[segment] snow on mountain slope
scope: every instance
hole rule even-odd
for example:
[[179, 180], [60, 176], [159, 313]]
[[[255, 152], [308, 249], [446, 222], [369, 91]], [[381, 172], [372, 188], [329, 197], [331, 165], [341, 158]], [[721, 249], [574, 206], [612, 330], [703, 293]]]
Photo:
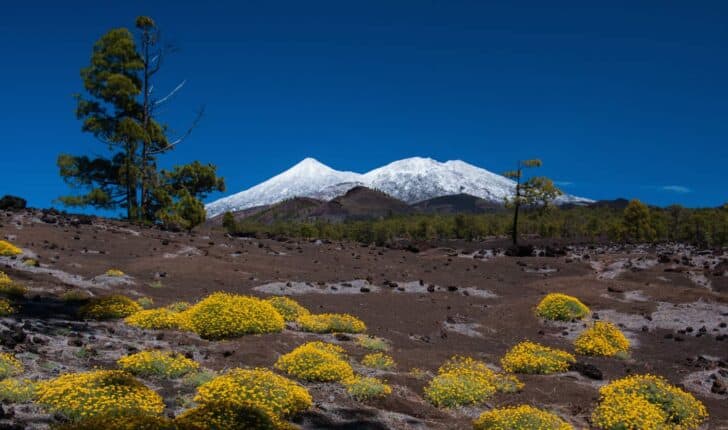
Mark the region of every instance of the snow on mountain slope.
[[[336, 171], [312, 158], [306, 158], [286, 171], [266, 181], [246, 190], [218, 200], [206, 205], [207, 215], [212, 217], [227, 211], [236, 211], [248, 208], [272, 204], [295, 197], [311, 197], [326, 200], [332, 199], [341, 194], [336, 190], [328, 193], [323, 191], [329, 187], [342, 183], [356, 182], [362, 175], [352, 172]], [[344, 192], [354, 186], [346, 188]]]
[[[383, 192], [408, 203], [414, 203], [433, 198], [463, 193], [472, 195], [490, 201], [501, 202], [513, 192], [515, 184], [512, 180], [459, 160], [439, 162], [430, 158], [414, 157], [393, 162], [364, 174], [336, 171], [312, 158], [307, 158], [286, 171], [262, 183], [244, 191], [216, 201], [206, 206], [208, 216], [213, 217], [226, 211], [235, 211], [257, 206], [267, 205], [294, 197], [309, 197], [325, 200], [330, 200], [345, 193], [352, 188], [362, 185]], [[590, 200], [568, 195], [558, 198], [558, 203], [586, 203]]]

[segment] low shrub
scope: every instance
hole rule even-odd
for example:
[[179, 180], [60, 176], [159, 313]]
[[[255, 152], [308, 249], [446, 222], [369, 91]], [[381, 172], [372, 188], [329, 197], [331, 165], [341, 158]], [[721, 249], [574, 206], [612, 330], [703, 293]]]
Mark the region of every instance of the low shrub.
[[360, 320], [352, 315], [344, 314], [332, 314], [319, 314], [305, 315], [297, 319], [297, 322], [303, 331], [318, 333], [362, 333], [366, 331], [366, 325]]
[[0, 272], [0, 286], [8, 284], [10, 284], [13, 282], [12, 280], [5, 272], [1, 271]]
[[626, 353], [630, 346], [630, 342], [620, 330], [614, 324], [606, 322], [595, 322], [591, 327], [583, 331], [577, 338], [574, 343], [576, 352], [580, 354], [588, 355], [609, 356], [613, 356], [620, 353]]
[[132, 314], [124, 319], [125, 322], [130, 325], [145, 329], [155, 330], [168, 329], [176, 329], [186, 326], [182, 320], [184, 316], [178, 312], [175, 312], [166, 308], [158, 308], [156, 309], [142, 310]]
[[192, 306], [189, 302], [182, 301], [178, 301], [178, 302], [171, 303], [170, 305], [166, 306], [167, 309], [174, 312], [182, 312], [188, 309]]
[[38, 260], [31, 258], [26, 258], [23, 260], [23, 264], [26, 266], [31, 267], [40, 267], [40, 262], [39, 264]]
[[84, 318], [91, 319], [104, 320], [109, 319], [124, 318], [142, 310], [142, 307], [135, 301], [123, 295], [110, 295], [91, 299], [79, 309], [80, 315]]
[[214, 293], [204, 299], [183, 312], [183, 316], [189, 329], [206, 339], [219, 339], [235, 337], [247, 334], [258, 334], [282, 331], [285, 325], [283, 318], [270, 303], [257, 298], [225, 293]]
[[319, 381], [323, 382], [340, 381], [346, 381], [352, 379], [354, 376], [353, 370], [349, 363], [345, 361], [341, 347], [320, 342], [309, 342], [298, 347], [289, 353], [281, 356], [275, 363], [275, 368], [298, 378], [309, 381]]
[[312, 399], [307, 389], [289, 379], [274, 373], [266, 369], [232, 369], [226, 373], [213, 379], [199, 387], [194, 401], [201, 405], [215, 404], [220, 401], [232, 406], [239, 407], [255, 406], [271, 413], [277, 417], [288, 417], [308, 409], [312, 404]]
[[505, 371], [516, 373], [537, 374], [549, 374], [567, 371], [572, 363], [576, 361], [574, 356], [568, 352], [548, 347], [532, 342], [521, 342], [508, 351], [501, 360], [501, 365]]
[[484, 363], [469, 357], [455, 356], [444, 363], [438, 371], [438, 375], [433, 378], [424, 389], [426, 399], [436, 406], [441, 407], [452, 407], [481, 404], [497, 392], [514, 392], [519, 390], [524, 386], [518, 379], [511, 375], [500, 374], [493, 371]]
[[387, 397], [392, 392], [392, 388], [381, 380], [373, 377], [357, 377], [346, 383], [347, 392], [355, 399], [361, 401]]
[[205, 430], [280, 430], [290, 428], [278, 417], [255, 402], [249, 401], [242, 403], [230, 403], [223, 401], [217, 401], [203, 404], [182, 413], [175, 421], [180, 426], [180, 430], [196, 429]]
[[150, 297], [142, 297], [137, 300], [137, 302], [145, 309], [151, 309], [154, 304], [154, 300]]
[[588, 307], [582, 303], [579, 299], [571, 296], [559, 293], [552, 293], [545, 296], [536, 308], [536, 314], [540, 317], [551, 320], [568, 321], [575, 319], [581, 319], [588, 315], [590, 311]]
[[530, 430], [572, 430], [573, 427], [556, 415], [528, 405], [521, 405], [494, 409], [483, 413], [473, 422], [473, 430], [503, 430], [507, 429]]
[[117, 417], [140, 415], [160, 415], [164, 409], [163, 399], [155, 392], [144, 385], [128, 373], [120, 370], [97, 370], [88, 372], [64, 374], [56, 378], [38, 383], [37, 390], [37, 402], [53, 413], [61, 413], [74, 422], [82, 418], [90, 418], [98, 416]]
[[163, 351], [153, 350], [151, 351], [144, 351], [126, 356], [119, 359], [117, 363], [121, 369], [138, 376], [153, 376], [167, 378], [176, 378], [197, 370], [200, 364], [180, 354]]
[[1, 271], [0, 272], [0, 294], [7, 296], [14, 297], [20, 297], [24, 296], [27, 292], [27, 288], [21, 284], [13, 281], [8, 275]]
[[384, 339], [375, 336], [367, 335], [359, 335], [356, 339], [357, 344], [361, 347], [369, 350], [378, 351], [385, 351], [389, 350], [389, 346], [388, 342]]
[[183, 385], [194, 387], [196, 388], [212, 380], [219, 375], [215, 372], [207, 369], [196, 371], [188, 374], [184, 377], [182, 381]]
[[283, 296], [276, 296], [267, 299], [266, 301], [268, 302], [279, 312], [286, 322], [291, 322], [295, 321], [300, 317], [306, 315], [310, 315], [310, 311], [294, 300]]
[[19, 248], [11, 243], [4, 240], [0, 240], [0, 256], [13, 256], [17, 255], [22, 254], [22, 249]]
[[0, 317], [4, 317], [13, 314], [15, 311], [15, 309], [9, 301], [5, 299], [1, 298], [0, 299]]
[[396, 365], [392, 357], [381, 352], [378, 352], [365, 355], [361, 362], [364, 366], [376, 369], [385, 370], [393, 369]]
[[28, 379], [6, 378], [0, 381], [0, 402], [13, 403], [30, 403], [35, 397], [36, 383]]
[[118, 269], [112, 269], [114, 268], [107, 270], [105, 273], [106, 276], [113, 277], [120, 277], [125, 276], [125, 273], [122, 271]]
[[65, 302], [71, 303], [76, 302], [85, 302], [93, 297], [86, 291], [82, 290], [68, 290], [61, 295], [61, 300]]
[[599, 390], [600, 397], [598, 407], [593, 411], [592, 422], [596, 427], [606, 430], [642, 429], [647, 430], [688, 430], [697, 428], [707, 419], [708, 414], [704, 405], [690, 394], [668, 383], [664, 378], [652, 375], [632, 375], [612, 382]]
[[24, 367], [22, 362], [16, 358], [12, 354], [6, 353], [0, 353], [0, 379], [2, 379], [13, 376], [16, 376], [24, 372]]

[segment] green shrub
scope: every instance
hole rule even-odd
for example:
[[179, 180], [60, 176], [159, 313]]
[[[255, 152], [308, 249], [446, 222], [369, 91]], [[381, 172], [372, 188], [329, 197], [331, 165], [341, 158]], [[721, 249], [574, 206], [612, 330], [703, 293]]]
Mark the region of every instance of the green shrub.
[[310, 315], [305, 315], [298, 318], [297, 322], [303, 331], [318, 333], [361, 333], [366, 331], [366, 325], [360, 320], [352, 315], [344, 314], [314, 314]]
[[111, 295], [92, 299], [78, 310], [82, 318], [101, 320], [124, 318], [142, 310], [142, 307], [135, 301], [123, 295]]
[[362, 360], [362, 364], [367, 367], [383, 370], [389, 370], [395, 367], [396, 365], [392, 357], [381, 352], [378, 352], [365, 355]]
[[536, 309], [536, 314], [541, 317], [550, 320], [569, 321], [575, 319], [581, 319], [588, 315], [590, 311], [588, 307], [575, 297], [559, 293], [551, 293], [546, 296], [538, 305]]
[[153, 376], [167, 378], [176, 378], [195, 371], [200, 367], [198, 363], [179, 354], [165, 351], [151, 350], [153, 351], [143, 351], [120, 358], [117, 362], [120, 368], [138, 376]]
[[258, 334], [282, 331], [285, 325], [283, 318], [273, 306], [265, 301], [254, 297], [244, 296], [225, 293], [214, 293], [188, 309], [182, 313], [187, 327], [205, 339], [219, 339], [235, 337], [247, 334]]
[[346, 383], [347, 392], [354, 398], [361, 401], [385, 397], [392, 393], [392, 388], [387, 384], [377, 378], [369, 377], [358, 377]]
[[386, 340], [375, 336], [367, 335], [359, 335], [356, 339], [358, 345], [366, 349], [376, 351], [385, 351], [389, 350], [389, 345]]
[[0, 381], [0, 402], [13, 403], [28, 403], [35, 398], [36, 383], [27, 379], [7, 378]]
[[286, 322], [296, 321], [299, 317], [310, 314], [309, 311], [294, 300], [287, 297], [279, 296], [268, 298], [267, 300], [283, 317]]

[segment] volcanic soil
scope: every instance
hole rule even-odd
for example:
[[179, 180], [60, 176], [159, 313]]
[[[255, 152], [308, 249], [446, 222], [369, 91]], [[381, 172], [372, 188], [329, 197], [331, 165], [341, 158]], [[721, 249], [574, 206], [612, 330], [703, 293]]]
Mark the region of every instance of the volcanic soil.
[[[553, 410], [579, 428], [588, 428], [600, 385], [632, 373], [655, 373], [688, 390], [706, 404], [710, 417], [705, 429], [728, 428], [728, 256], [725, 251], [700, 250], [684, 246], [570, 246], [534, 252], [537, 256], [513, 257], [503, 255], [501, 242], [449, 243], [443, 246], [397, 249], [336, 242], [234, 238], [214, 229], [203, 229], [192, 234], [167, 232], [106, 219], [76, 217], [30, 210], [0, 213], [0, 237], [24, 249], [22, 257], [0, 257], [0, 270], [30, 289], [25, 299], [16, 301], [20, 313], [0, 320], [0, 342], [4, 351], [12, 351], [26, 364], [27, 376], [37, 379], [100, 367], [113, 368], [119, 356], [147, 348], [165, 348], [190, 354], [205, 367], [218, 371], [236, 367], [272, 367], [278, 356], [309, 340], [321, 339], [342, 345], [357, 363], [366, 352], [347, 335], [312, 335], [289, 327], [281, 333], [210, 342], [188, 332], [138, 330], [119, 321], [97, 322], [79, 320], [72, 302], [60, 300], [64, 293], [80, 290], [94, 296], [115, 293], [152, 298], [156, 307], [182, 300], [193, 302], [217, 290], [264, 297], [274, 294], [288, 294], [313, 312], [351, 313], [366, 322], [369, 333], [389, 340], [397, 368], [392, 371], [355, 370], [376, 374], [393, 384], [393, 394], [384, 400], [357, 403], [337, 384], [306, 384], [314, 397], [314, 408], [295, 420], [305, 428], [338, 429], [467, 429], [480, 412], [492, 407], [525, 403]], [[520, 393], [495, 395], [486, 405], [451, 410], [437, 409], [424, 401], [422, 389], [445, 360], [455, 354], [473, 356], [497, 367], [503, 354], [519, 341], [530, 340], [573, 352], [573, 339], [593, 319], [619, 323], [634, 345], [628, 359], [579, 357], [583, 370], [548, 376], [518, 375], [526, 385]], [[578, 296], [593, 312], [585, 321], [562, 323], [545, 322], [534, 315], [534, 307], [550, 291]], [[0, 423], [44, 429], [56, 419], [31, 404], [3, 406]], [[164, 395], [170, 416], [188, 407], [195, 389], [180, 382], [144, 381]], [[127, 276], [116, 280], [102, 275], [110, 268], [121, 269]], [[39, 268], [23, 263], [27, 257], [38, 260]]]

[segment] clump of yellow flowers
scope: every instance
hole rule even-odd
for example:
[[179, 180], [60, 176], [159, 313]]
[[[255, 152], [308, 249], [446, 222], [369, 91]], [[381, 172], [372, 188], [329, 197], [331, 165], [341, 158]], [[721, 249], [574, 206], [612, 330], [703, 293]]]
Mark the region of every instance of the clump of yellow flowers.
[[163, 399], [155, 392], [144, 385], [128, 373], [120, 370], [97, 370], [88, 372], [64, 374], [56, 378], [38, 383], [36, 392], [38, 403], [44, 406], [51, 412], [60, 413], [75, 421], [96, 416], [154, 415], [160, 415], [164, 408]]
[[24, 367], [21, 361], [16, 358], [11, 354], [7, 353], [0, 353], [0, 380], [11, 376], [15, 376], [20, 374], [24, 372]]
[[515, 429], [522, 430], [573, 430], [573, 427], [555, 414], [527, 405], [520, 405], [495, 409], [482, 413], [473, 423], [473, 430], [511, 430]]
[[385, 397], [392, 393], [392, 388], [380, 379], [372, 377], [355, 377], [354, 379], [346, 382], [346, 388], [348, 393], [356, 400], [367, 400]]
[[286, 322], [292, 322], [305, 315], [309, 315], [310, 311], [294, 300], [287, 297], [279, 296], [268, 298], [267, 301], [269, 303], [279, 312]]
[[[297, 428], [271, 413], [270, 411], [260, 407], [255, 401], [248, 401], [232, 404], [225, 401], [218, 401], [202, 404], [181, 414], [174, 422], [174, 427], [161, 427], [165, 430], [285, 430]], [[121, 430], [137, 430], [138, 427], [126, 427]], [[157, 427], [148, 427], [152, 429], [157, 430]]]
[[[312, 398], [306, 388], [291, 380], [265, 369], [233, 369], [200, 386], [194, 401], [203, 408], [207, 405], [213, 405], [222, 400], [234, 408], [244, 408], [248, 406], [253, 406], [267, 412], [278, 419], [284, 419], [310, 408], [312, 404]], [[189, 412], [197, 416], [204, 415], [203, 411]], [[216, 428], [229, 428], [227, 427], [212, 427]], [[211, 414], [210, 418], [215, 419]]]
[[376, 369], [384, 370], [388, 370], [394, 368], [396, 364], [395, 365], [394, 359], [390, 356], [381, 352], [374, 353], [368, 354], [363, 357], [361, 362], [364, 366]]
[[630, 346], [630, 342], [620, 330], [614, 324], [607, 322], [595, 322], [591, 327], [585, 330], [579, 335], [575, 341], [575, 349], [577, 353], [586, 355], [613, 356], [619, 353], [623, 353], [627, 352]]
[[7, 299], [0, 298], [0, 317], [8, 316], [9, 315], [15, 312], [15, 310], [11, 304]]
[[203, 338], [208, 339], [219, 339], [235, 337], [247, 334], [258, 334], [283, 331], [285, 324], [283, 318], [271, 304], [263, 300], [253, 297], [219, 292], [212, 294], [183, 312], [184, 317], [187, 328], [195, 332]]
[[183, 316], [180, 312], [176, 312], [167, 308], [158, 308], [156, 309], [142, 310], [131, 315], [125, 318], [125, 322], [130, 325], [145, 329], [153, 329], [157, 330], [164, 329], [176, 329], [184, 327]]
[[536, 314], [540, 317], [551, 320], [568, 321], [574, 319], [581, 319], [588, 315], [590, 311], [588, 307], [575, 297], [559, 293], [552, 293], [545, 296], [536, 308]]
[[363, 321], [349, 314], [336, 314], [329, 313], [325, 314], [319, 314], [305, 315], [298, 318], [297, 322], [303, 331], [319, 333], [362, 333], [366, 331], [366, 326]]
[[197, 370], [200, 364], [180, 354], [165, 351], [153, 350], [151, 351], [144, 351], [122, 357], [117, 362], [120, 368], [133, 374], [139, 376], [152, 376], [170, 378], [176, 378]]
[[92, 299], [78, 310], [83, 318], [102, 320], [108, 319], [123, 318], [133, 314], [142, 310], [142, 306], [134, 300], [122, 295], [111, 295]]
[[514, 392], [519, 390], [524, 386], [518, 379], [511, 375], [499, 374], [490, 369], [484, 362], [476, 360], [470, 357], [454, 356], [444, 363], [438, 371], [438, 375], [433, 378], [424, 389], [425, 397], [434, 405], [440, 407], [454, 407], [466, 405], [474, 405], [482, 403], [497, 392]]
[[31, 401], [35, 396], [36, 383], [28, 379], [10, 378], [5, 378], [0, 381], [0, 401], [10, 403], [26, 403]]
[[16, 297], [20, 297], [24, 296], [27, 292], [27, 288], [20, 284], [13, 281], [8, 275], [1, 271], [0, 272], [0, 293], [9, 296]]
[[154, 430], [203, 430], [203, 427], [199, 426], [178, 425], [174, 420], [160, 416], [156, 416], [135, 414], [135, 415], [127, 414], [123, 416], [97, 416], [52, 427], [53, 430]]
[[369, 335], [359, 335], [356, 339], [357, 344], [361, 347], [367, 349], [375, 351], [386, 351], [390, 348], [386, 340], [375, 336]]
[[13, 256], [21, 254], [22, 250], [11, 243], [4, 240], [0, 240], [0, 256]]
[[599, 404], [592, 414], [592, 422], [596, 427], [606, 430], [688, 430], [698, 428], [708, 416], [705, 406], [690, 394], [670, 384], [662, 377], [651, 375], [633, 375], [615, 381], [601, 388], [599, 392], [600, 396]]
[[105, 273], [106, 276], [113, 277], [120, 277], [125, 276], [125, 273], [122, 271], [121, 270], [112, 268], [113, 269], [108, 269]]
[[567, 371], [572, 363], [576, 361], [574, 356], [568, 352], [552, 348], [535, 343], [526, 341], [518, 344], [508, 351], [501, 360], [501, 365], [505, 371], [516, 373], [537, 374], [549, 374]]
[[298, 347], [289, 353], [281, 356], [275, 363], [276, 368], [288, 374], [304, 380], [326, 382], [351, 380], [354, 376], [352, 367], [346, 360], [343, 349], [336, 345], [320, 342], [309, 342]]

